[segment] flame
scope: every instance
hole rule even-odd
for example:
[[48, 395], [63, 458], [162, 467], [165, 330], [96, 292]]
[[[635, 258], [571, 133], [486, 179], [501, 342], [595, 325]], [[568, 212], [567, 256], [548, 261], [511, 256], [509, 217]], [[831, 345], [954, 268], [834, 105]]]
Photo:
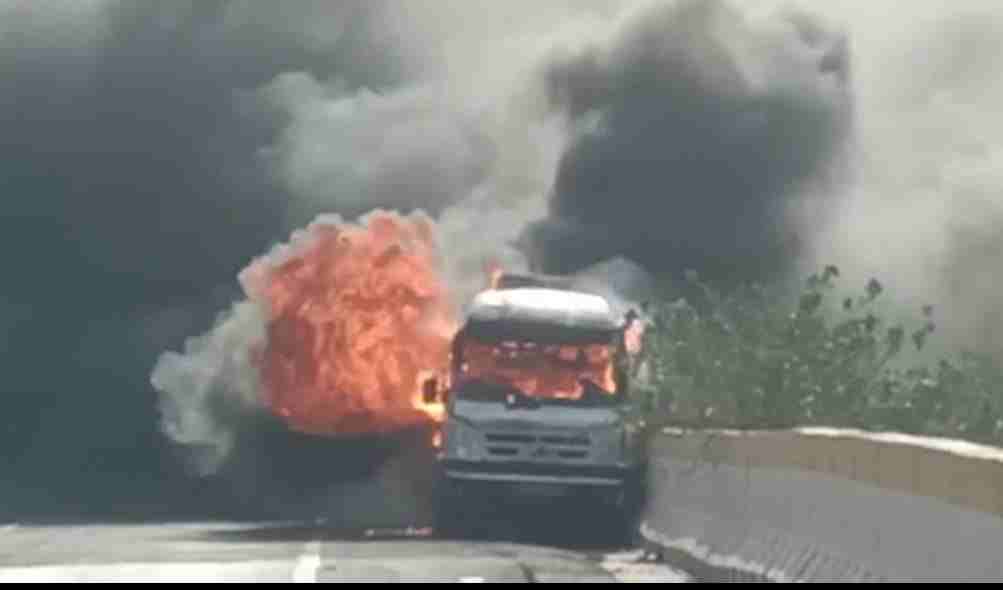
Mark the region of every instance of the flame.
[[577, 345], [540, 345], [530, 342], [515, 343], [505, 342], [498, 344], [468, 340], [463, 347], [463, 359], [460, 380], [475, 379], [511, 385], [531, 396], [565, 399], [578, 399], [584, 394], [583, 379], [590, 380], [611, 394], [616, 391], [612, 353], [608, 346], [599, 344]]
[[487, 277], [487, 289], [494, 290], [498, 288], [504, 275], [504, 269], [502, 265], [494, 261], [487, 263], [486, 273]]
[[[443, 423], [446, 411], [441, 401], [426, 401], [424, 383], [433, 379], [440, 394], [449, 387], [450, 353], [459, 322], [447, 286], [437, 266], [438, 254], [431, 220], [421, 215], [404, 216], [377, 210], [356, 223], [345, 223], [338, 219], [322, 219], [295, 234], [291, 243], [252, 263], [240, 277], [250, 298], [261, 305], [268, 317], [267, 343], [257, 358], [268, 407], [294, 430], [314, 435], [350, 435], [380, 433], [424, 424]], [[532, 343], [482, 343], [470, 341], [463, 346], [463, 361], [458, 380], [474, 377], [507, 382], [529, 394], [559, 398], [577, 398], [584, 394], [582, 379], [589, 379], [610, 393], [616, 390], [611, 349], [604, 345], [555, 346]], [[487, 289], [497, 289], [504, 272], [501, 264], [487, 264]], [[639, 343], [643, 329], [638, 321], [630, 328], [628, 349]], [[441, 432], [436, 431], [430, 445], [442, 445]]]
[[417, 215], [406, 217], [378, 210], [353, 225], [325, 219], [294, 235], [293, 244], [252, 263], [242, 276], [249, 294], [263, 305], [269, 318], [267, 344], [259, 362], [268, 405], [295, 430], [320, 435], [378, 433], [443, 420], [442, 405], [424, 403], [420, 384], [429, 375], [445, 375], [448, 366], [450, 341], [458, 326], [446, 286], [437, 268], [437, 252], [430, 219]]
[[[411, 402], [412, 406], [420, 410], [436, 422], [441, 423], [445, 420], [446, 410], [444, 405], [441, 401], [425, 402], [423, 392], [420, 390], [413, 393], [411, 397]], [[443, 368], [439, 371], [426, 371], [420, 374], [418, 380], [419, 386], [429, 379], [434, 379], [437, 383], [438, 400], [441, 400], [443, 391], [448, 387], [448, 382], [445, 378], [447, 374], [446, 372], [445, 365], [448, 361], [448, 356], [443, 362]]]

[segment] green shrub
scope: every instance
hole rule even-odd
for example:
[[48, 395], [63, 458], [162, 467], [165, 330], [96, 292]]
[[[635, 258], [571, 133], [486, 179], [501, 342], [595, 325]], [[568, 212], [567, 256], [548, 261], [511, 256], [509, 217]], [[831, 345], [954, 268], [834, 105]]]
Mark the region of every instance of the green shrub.
[[872, 279], [857, 297], [838, 297], [835, 286], [840, 270], [831, 266], [808, 278], [795, 298], [781, 288], [750, 285], [724, 295], [687, 272], [687, 289], [692, 296], [648, 305], [653, 325], [646, 335], [646, 368], [641, 384], [646, 409], [653, 423], [705, 428], [770, 429], [809, 425], [822, 425], [953, 437], [1003, 445], [1003, 375], [988, 358], [967, 352], [950, 359], [910, 366], [911, 351], [922, 351], [935, 331], [932, 308], [926, 306], [909, 324], [888, 322], [879, 306], [884, 287]]

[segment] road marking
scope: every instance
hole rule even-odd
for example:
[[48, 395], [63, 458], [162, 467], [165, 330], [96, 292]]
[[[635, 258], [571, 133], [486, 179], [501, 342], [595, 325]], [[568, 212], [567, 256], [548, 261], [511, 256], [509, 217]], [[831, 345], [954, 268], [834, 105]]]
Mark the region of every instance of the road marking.
[[457, 581], [460, 583], [485, 583], [485, 579], [482, 577], [462, 577]]
[[661, 563], [649, 561], [643, 551], [628, 551], [628, 552], [608, 554], [604, 556], [600, 566], [614, 577], [618, 582], [633, 583], [643, 582], [684, 583], [691, 581], [690, 577], [686, 574]]
[[316, 540], [307, 544], [303, 554], [298, 558], [293, 574], [293, 583], [317, 583], [317, 573], [321, 564], [320, 550], [322, 541]]
[[31, 583], [100, 583], [119, 582], [134, 583], [138, 581], [147, 583], [158, 582], [207, 583], [281, 581], [288, 580], [289, 570], [289, 560], [283, 561], [255, 561], [226, 563], [212, 562], [197, 563], [155, 562], [54, 565], [46, 565], [22, 567], [0, 567], [0, 584]]

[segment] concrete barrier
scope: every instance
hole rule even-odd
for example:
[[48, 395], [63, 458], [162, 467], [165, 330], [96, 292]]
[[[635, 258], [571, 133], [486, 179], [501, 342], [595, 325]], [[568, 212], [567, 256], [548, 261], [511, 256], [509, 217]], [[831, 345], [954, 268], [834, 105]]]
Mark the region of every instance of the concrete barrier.
[[1003, 450], [950, 440], [818, 428], [779, 432], [683, 431], [669, 429], [652, 438], [649, 501], [641, 531], [647, 542], [663, 552], [668, 560], [704, 581], [1003, 581]]

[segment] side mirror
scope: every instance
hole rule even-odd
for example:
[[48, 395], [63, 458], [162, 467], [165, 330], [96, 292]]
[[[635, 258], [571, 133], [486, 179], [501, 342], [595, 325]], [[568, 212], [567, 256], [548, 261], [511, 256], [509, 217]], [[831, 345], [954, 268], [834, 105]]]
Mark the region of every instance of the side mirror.
[[438, 382], [436, 378], [432, 377], [425, 380], [422, 384], [422, 390], [423, 402], [426, 404], [433, 404], [439, 400]]
[[645, 326], [636, 312], [632, 308], [625, 316], [624, 328], [622, 334], [623, 344], [628, 354], [633, 357], [641, 353], [643, 337]]

